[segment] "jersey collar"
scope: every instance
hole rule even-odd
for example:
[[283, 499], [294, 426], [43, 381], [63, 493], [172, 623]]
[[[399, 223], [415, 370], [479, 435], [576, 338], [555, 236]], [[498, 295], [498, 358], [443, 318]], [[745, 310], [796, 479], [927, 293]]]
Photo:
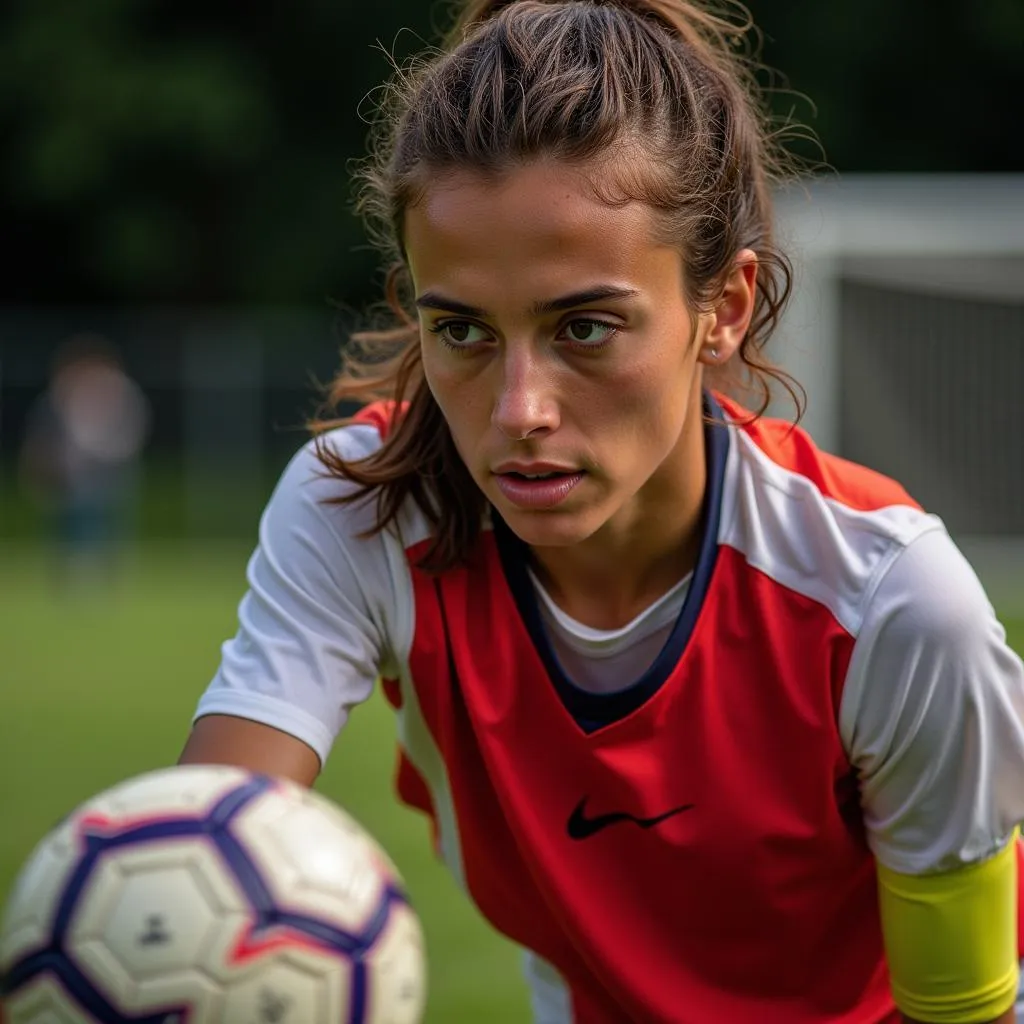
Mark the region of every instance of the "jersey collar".
[[693, 631], [711, 581], [719, 549], [718, 542], [725, 474], [730, 438], [723, 411], [712, 395], [705, 391], [703, 398], [705, 418], [705, 448], [708, 474], [702, 513], [702, 539], [688, 594], [665, 646], [648, 670], [628, 688], [611, 694], [593, 694], [576, 687], [565, 673], [553, 649], [541, 613], [538, 596], [528, 574], [529, 550], [492, 508], [492, 522], [503, 571], [521, 617], [545, 666], [547, 673], [566, 708], [586, 732], [594, 731], [627, 716], [649, 700], [671, 676], [683, 655]]

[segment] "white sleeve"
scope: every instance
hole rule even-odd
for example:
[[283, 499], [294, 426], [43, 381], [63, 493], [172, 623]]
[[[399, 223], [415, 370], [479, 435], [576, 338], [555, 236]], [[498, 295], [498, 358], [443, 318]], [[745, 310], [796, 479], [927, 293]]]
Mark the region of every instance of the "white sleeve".
[[[269, 725], [305, 741], [324, 762], [352, 707], [370, 696], [383, 663], [391, 662], [390, 625], [396, 600], [396, 584], [389, 566], [386, 535], [358, 536], [373, 522], [374, 502], [351, 505], [324, 504], [324, 499], [343, 493], [348, 484], [326, 477], [310, 443], [296, 455], [283, 474], [262, 516], [257, 547], [248, 565], [248, 589], [239, 606], [239, 630], [223, 647], [219, 669], [200, 701], [195, 718], [211, 714], [233, 715]], [[364, 457], [378, 443], [375, 429], [355, 425], [331, 433], [328, 441], [348, 458]]]
[[1005, 634], [976, 576], [947, 533], [940, 528], [919, 536], [895, 558], [869, 596], [861, 630], [856, 639], [840, 708], [840, 733], [860, 783], [862, 808], [869, 844], [879, 861], [894, 871], [909, 874], [940, 872], [985, 859], [1002, 847], [1024, 815], [1024, 665], [1005, 642]]

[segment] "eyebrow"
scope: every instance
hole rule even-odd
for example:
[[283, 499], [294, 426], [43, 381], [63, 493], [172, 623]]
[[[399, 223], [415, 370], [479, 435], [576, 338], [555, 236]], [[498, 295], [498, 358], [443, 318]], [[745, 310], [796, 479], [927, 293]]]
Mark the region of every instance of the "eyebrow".
[[[604, 300], [629, 298], [638, 294], [637, 290], [607, 285], [600, 285], [591, 288], [534, 304], [532, 311], [533, 315], [538, 316], [566, 310]], [[427, 292], [416, 299], [417, 308], [439, 310], [475, 318], [483, 318], [488, 315], [485, 310], [452, 299], [435, 292]]]

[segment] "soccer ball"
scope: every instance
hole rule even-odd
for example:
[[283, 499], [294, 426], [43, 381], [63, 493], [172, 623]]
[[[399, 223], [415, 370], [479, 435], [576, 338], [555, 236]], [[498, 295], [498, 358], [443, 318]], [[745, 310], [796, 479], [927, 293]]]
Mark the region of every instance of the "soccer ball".
[[326, 798], [292, 784], [228, 767], [178, 766], [134, 778], [88, 801], [63, 821], [34, 851], [14, 886], [0, 931], [0, 1020], [5, 1024], [382, 1024], [415, 1024], [421, 1020], [425, 998], [425, 965], [421, 927], [407, 900], [396, 868], [366, 831]]

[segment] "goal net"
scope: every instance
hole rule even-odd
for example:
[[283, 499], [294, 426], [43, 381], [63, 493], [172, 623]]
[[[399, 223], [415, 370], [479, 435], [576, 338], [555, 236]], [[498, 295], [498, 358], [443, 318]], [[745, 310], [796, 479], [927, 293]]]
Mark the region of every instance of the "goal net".
[[795, 289], [772, 352], [809, 391], [805, 425], [824, 448], [895, 477], [928, 509], [937, 513], [974, 563], [1001, 613], [1024, 618], [1024, 176], [855, 176], [815, 183], [781, 194], [778, 206], [780, 237], [794, 259]]

